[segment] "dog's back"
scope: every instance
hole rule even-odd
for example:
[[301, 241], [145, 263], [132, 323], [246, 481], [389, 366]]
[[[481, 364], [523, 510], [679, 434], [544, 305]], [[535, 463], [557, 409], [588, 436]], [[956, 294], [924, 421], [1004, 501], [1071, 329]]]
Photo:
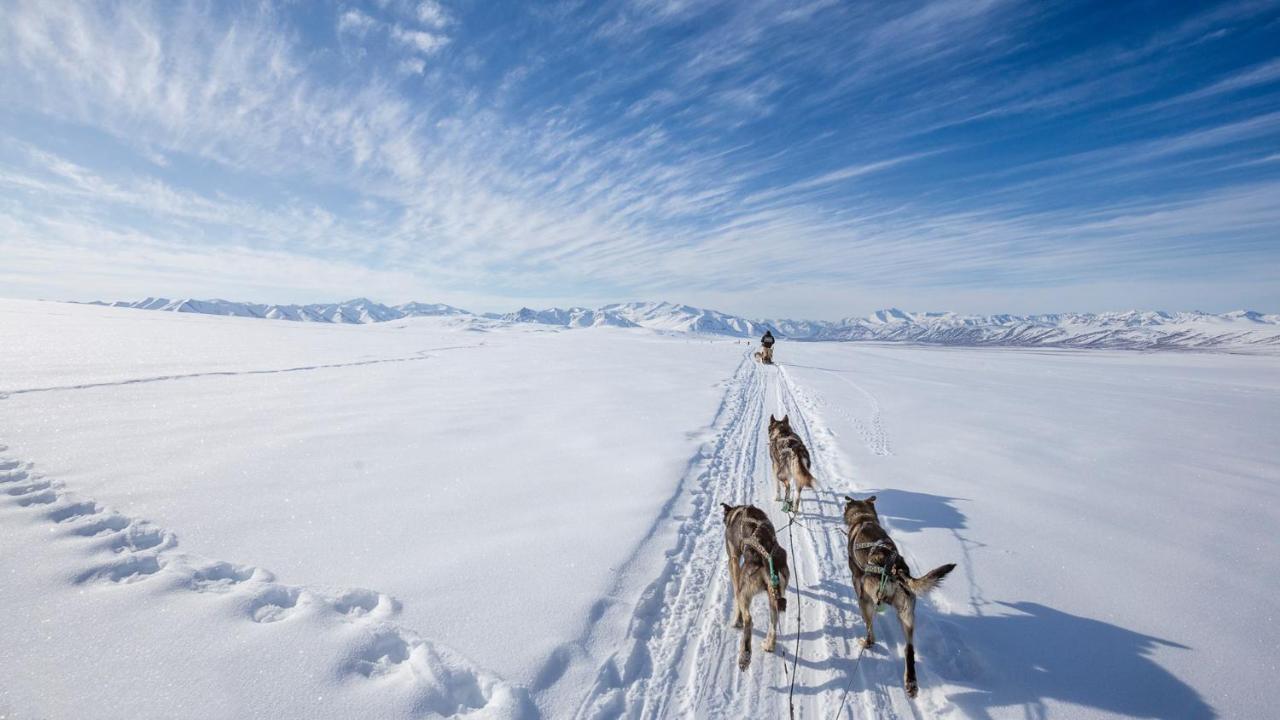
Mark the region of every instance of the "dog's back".
[[[732, 553], [741, 559], [745, 577], [753, 581], [766, 580], [771, 567], [785, 585], [789, 577], [788, 559], [786, 552], [779, 543], [772, 523], [764, 511], [752, 505], [734, 506], [724, 505], [726, 516], [726, 542]], [[757, 592], [767, 589], [761, 582], [753, 591]], [[780, 609], [785, 611], [785, 598], [779, 598]]]
[[815, 483], [810, 470], [811, 460], [809, 452], [803, 441], [793, 432], [786, 434], [780, 434], [771, 444], [775, 449], [775, 462], [786, 470], [788, 474], [796, 484], [797, 488], [813, 488]]
[[[884, 567], [888, 563], [888, 575], [897, 580], [893, 583], [914, 596], [923, 595], [934, 589], [956, 565], [952, 563], [940, 566], [918, 578], [912, 577], [909, 567], [886, 530], [880, 525], [874, 495], [865, 500], [856, 500], [846, 496], [844, 518], [848, 532], [848, 555], [849, 565], [857, 584], [866, 572], [867, 566]], [[891, 585], [887, 589], [891, 596], [895, 588]]]
[[731, 546], [738, 552], [743, 554], [745, 563], [757, 565], [767, 564], [767, 558], [760, 556], [759, 547], [768, 552], [777, 546], [776, 534], [772, 524], [764, 511], [752, 505], [737, 506], [728, 511], [726, 536]]

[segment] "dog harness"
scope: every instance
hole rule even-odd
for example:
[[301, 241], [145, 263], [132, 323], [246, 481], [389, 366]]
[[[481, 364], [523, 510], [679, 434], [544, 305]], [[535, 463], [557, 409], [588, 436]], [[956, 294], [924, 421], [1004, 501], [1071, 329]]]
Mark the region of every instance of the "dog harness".
[[[775, 589], [780, 586], [780, 577], [775, 570], [773, 558], [771, 553], [765, 551], [763, 547], [754, 537], [744, 539], [745, 544], [749, 545], [763, 557], [766, 559], [769, 571], [768, 578], [769, 584]], [[755, 528], [763, 527], [762, 523], [754, 518], [748, 516], [742, 518], [743, 524], [751, 523]]]
[[[872, 542], [853, 543], [853, 551], [867, 550], [867, 563], [859, 569], [864, 573], [880, 573], [879, 583], [877, 588], [876, 605], [879, 606], [890, 581], [890, 571], [898, 557], [898, 553], [893, 543], [885, 537]], [[870, 562], [872, 553], [881, 546], [889, 549], [888, 559], [881, 565], [876, 565]], [[850, 541], [856, 540], [858, 533], [868, 524], [865, 520], [856, 525], [856, 530], [850, 530]], [[872, 517], [868, 515], [859, 517]]]
[[771, 553], [765, 551], [762, 545], [752, 537], [744, 543], [749, 545], [757, 552], [766, 559], [769, 573], [768, 578], [769, 584], [775, 589], [779, 587], [780, 583], [780, 577], [775, 570], [773, 558]]

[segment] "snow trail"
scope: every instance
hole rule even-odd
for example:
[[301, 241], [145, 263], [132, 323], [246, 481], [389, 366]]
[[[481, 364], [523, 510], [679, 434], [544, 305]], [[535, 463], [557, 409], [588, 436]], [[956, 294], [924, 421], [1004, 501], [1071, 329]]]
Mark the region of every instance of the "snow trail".
[[474, 344], [432, 348], [416, 351], [410, 356], [371, 359], [347, 362], [307, 365], [294, 367], [259, 369], [212, 371], [152, 376], [99, 382], [52, 386], [22, 388], [5, 390], [0, 389], [0, 400], [12, 395], [89, 389], [211, 377], [227, 377], [283, 374], [394, 363], [416, 362], [432, 359], [431, 353], [451, 350], [480, 348], [484, 342]]
[[[628, 645], [605, 662], [576, 716], [583, 719], [693, 717], [788, 717], [792, 665], [796, 667], [794, 699], [796, 718], [833, 718], [848, 687], [845, 717], [912, 718], [931, 717], [944, 701], [930, 693], [927, 667], [920, 666], [921, 695], [914, 703], [902, 690], [902, 641], [895, 619], [886, 614], [878, 619], [879, 646], [868, 650], [851, 678], [865, 632], [852, 592], [846, 558], [842, 495], [857, 490], [833, 434], [817, 411], [821, 405], [791, 378], [784, 365], [762, 366], [746, 354], [728, 385], [721, 410], [713, 426], [715, 438], [692, 468], [691, 511], [683, 518], [666, 566], [642, 596], [632, 616]], [[762, 598], [756, 598], [752, 664], [744, 673], [736, 667], [740, 631], [730, 627], [730, 583], [724, 554], [721, 503], [752, 503], [769, 513], [793, 568], [788, 611], [781, 618], [777, 652], [762, 652], [768, 612]], [[818, 493], [807, 494], [793, 526], [773, 497], [774, 484], [767, 444], [767, 417], [787, 415], [811, 452]], [[866, 419], [841, 413], [858, 427], [873, 454], [888, 454], [889, 443], [876, 398], [862, 390], [869, 403]]]

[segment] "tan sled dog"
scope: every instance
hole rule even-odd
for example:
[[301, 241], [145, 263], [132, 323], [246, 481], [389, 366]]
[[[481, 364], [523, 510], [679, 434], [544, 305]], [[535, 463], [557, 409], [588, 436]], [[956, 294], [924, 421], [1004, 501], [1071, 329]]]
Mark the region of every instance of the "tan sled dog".
[[880, 603], [889, 603], [895, 608], [906, 639], [904, 686], [909, 696], [915, 697], [918, 691], [913, 640], [916, 598], [933, 590], [956, 565], [951, 563], [937, 567], [919, 578], [912, 577], [909, 568], [898, 552], [896, 546], [879, 523], [875, 504], [876, 496], [859, 501], [846, 496], [844, 518], [848, 531], [848, 562], [853, 578], [853, 585], [867, 630], [864, 644], [869, 647], [875, 644], [873, 618]]
[[771, 415], [769, 421], [769, 448], [776, 480], [775, 500], [790, 500], [792, 483], [795, 487], [795, 509], [799, 512], [802, 489], [808, 488], [812, 491], [815, 487], [815, 480], [810, 471], [811, 460], [809, 452], [803, 442], [790, 426], [788, 414], [778, 421]]
[[780, 613], [786, 611], [785, 590], [789, 582], [789, 570], [786, 551], [778, 544], [774, 527], [763, 511], [751, 505], [733, 506], [723, 503], [725, 526], [725, 546], [733, 589], [734, 607], [731, 616], [734, 628], [742, 628], [739, 669], [745, 671], [750, 664], [753, 624], [750, 609], [751, 600], [761, 592], [766, 592], [769, 601], [770, 626], [762, 648], [767, 652], [774, 652]]

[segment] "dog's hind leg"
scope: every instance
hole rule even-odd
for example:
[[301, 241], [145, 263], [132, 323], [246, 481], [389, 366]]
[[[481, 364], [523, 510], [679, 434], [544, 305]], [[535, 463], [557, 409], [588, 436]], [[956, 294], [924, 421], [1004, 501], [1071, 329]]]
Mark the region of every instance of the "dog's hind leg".
[[777, 633], [779, 622], [779, 609], [776, 601], [771, 592], [766, 591], [769, 600], [770, 624], [767, 635], [762, 647], [765, 652], [771, 653], [775, 651]]
[[775, 501], [782, 501], [784, 489], [787, 491], [787, 496], [789, 499], [789, 488], [787, 487], [785, 470], [781, 462], [775, 458], [773, 463], [775, 476]]
[[731, 612], [731, 623], [733, 628], [740, 628], [742, 625], [742, 617], [741, 606], [738, 599], [740, 583], [740, 576], [739, 559], [736, 558], [730, 543], [726, 539], [726, 554], [728, 559], [733, 605]]
[[867, 633], [863, 641], [864, 647], [870, 647], [875, 645], [875, 641], [873, 621], [875, 610], [875, 604], [867, 594], [862, 586], [864, 581], [861, 578], [855, 581], [855, 590], [857, 591], [859, 607], [867, 630]]
[[750, 596], [746, 593], [745, 588], [737, 593], [736, 601], [743, 619], [742, 627], [741, 644], [738, 664], [740, 671], [745, 671], [750, 664], [751, 656], [751, 641], [753, 629], [753, 623], [750, 611]]
[[913, 641], [915, 598], [907, 592], [899, 591], [894, 599], [894, 603], [905, 638], [906, 645], [905, 652], [904, 686], [908, 695], [913, 698], [917, 695], [918, 689], [915, 667], [915, 657]]

